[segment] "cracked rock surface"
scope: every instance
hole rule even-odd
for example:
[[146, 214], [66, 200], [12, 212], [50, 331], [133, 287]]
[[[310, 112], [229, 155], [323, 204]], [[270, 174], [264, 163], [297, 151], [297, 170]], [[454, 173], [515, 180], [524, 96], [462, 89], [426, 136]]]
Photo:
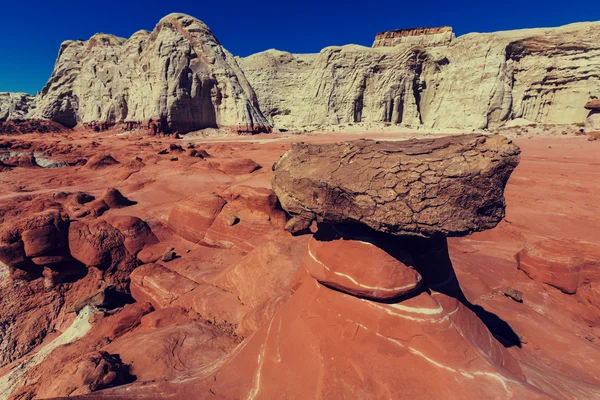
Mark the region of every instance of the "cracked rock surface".
[[461, 135], [442, 138], [399, 142], [379, 142], [371, 140], [360, 140], [338, 144], [317, 145], [300, 143], [295, 145], [275, 164], [272, 185], [283, 207], [298, 222], [287, 227], [310, 225], [313, 220], [332, 223], [361, 223], [375, 230], [396, 235], [411, 235], [430, 237], [438, 235], [459, 236], [492, 228], [498, 224], [505, 214], [504, 188], [514, 168], [518, 165], [520, 148], [508, 139], [499, 136]]

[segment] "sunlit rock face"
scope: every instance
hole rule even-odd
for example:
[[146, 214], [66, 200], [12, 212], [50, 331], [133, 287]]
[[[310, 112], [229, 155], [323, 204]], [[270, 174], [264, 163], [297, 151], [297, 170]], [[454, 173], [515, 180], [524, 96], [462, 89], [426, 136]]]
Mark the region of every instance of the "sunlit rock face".
[[259, 102], [278, 128], [295, 129], [316, 128], [338, 124], [371, 123], [398, 124], [436, 129], [478, 129], [499, 127], [512, 120], [522, 118], [536, 123], [555, 124], [584, 123], [587, 113], [583, 105], [600, 91], [600, 23], [579, 23], [551, 29], [532, 29], [480, 34], [472, 33], [450, 40], [451, 31], [434, 33], [416, 30], [383, 33], [372, 48], [354, 45], [326, 47], [316, 55], [298, 55], [271, 50], [240, 59], [240, 64], [257, 94]]
[[126, 39], [104, 34], [96, 34], [86, 41], [67, 41], [62, 44], [53, 74], [37, 99], [37, 108], [30, 117], [51, 119], [70, 127], [80, 124], [100, 123], [109, 126], [119, 123], [146, 126], [157, 121], [159, 130], [167, 133], [178, 132], [182, 133], [203, 128], [227, 127], [236, 132], [252, 132], [270, 131], [270, 126], [260, 111], [254, 92], [231, 54], [223, 48], [207, 26], [195, 18], [182, 14], [171, 14], [161, 19], [152, 32], [140, 31]]

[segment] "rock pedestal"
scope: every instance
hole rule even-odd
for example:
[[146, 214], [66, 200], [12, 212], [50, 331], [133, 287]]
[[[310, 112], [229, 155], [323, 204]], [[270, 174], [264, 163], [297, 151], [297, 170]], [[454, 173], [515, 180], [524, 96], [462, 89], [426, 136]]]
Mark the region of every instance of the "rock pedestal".
[[586, 109], [590, 110], [590, 111], [586, 119], [584, 128], [585, 132], [591, 132], [600, 131], [600, 100], [590, 100], [585, 106]]
[[416, 398], [446, 398], [452, 392], [452, 397], [470, 399], [507, 397], [540, 398], [545, 396], [526, 381], [520, 366], [508, 351], [496, 340], [462, 294], [449, 257], [446, 237], [491, 228], [504, 216], [503, 188], [518, 159], [519, 149], [505, 138], [470, 137], [382, 144], [372, 141], [360, 141], [334, 145], [297, 145], [274, 166], [273, 185], [284, 209], [300, 222], [287, 225], [305, 226], [314, 220], [318, 220], [318, 230], [308, 242], [303, 265], [299, 267], [290, 285], [294, 293], [273, 316], [238, 349], [217, 371], [205, 377], [212, 394], [226, 398], [393, 398], [398, 396]]

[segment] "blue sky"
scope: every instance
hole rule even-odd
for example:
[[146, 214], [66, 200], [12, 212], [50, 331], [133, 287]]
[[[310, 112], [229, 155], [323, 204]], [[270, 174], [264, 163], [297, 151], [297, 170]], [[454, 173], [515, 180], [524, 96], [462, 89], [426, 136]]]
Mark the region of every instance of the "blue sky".
[[125, 37], [140, 29], [151, 30], [162, 16], [172, 12], [183, 12], [194, 16], [208, 24], [222, 44], [235, 55], [243, 56], [271, 48], [300, 53], [315, 52], [326, 46], [353, 43], [370, 46], [376, 33], [380, 31], [408, 27], [451, 25], [457, 34], [525, 28], [558, 26], [573, 22], [600, 20], [600, 3], [588, 0], [572, 0], [568, 2], [551, 0], [489, 2], [480, 0], [428, 1], [375, 0], [367, 1], [352, 0], [318, 1], [314, 0], [296, 1], [282, 0], [278, 1], [236, 0], [182, 1], [177, 0], [147, 1], [107, 0], [90, 2], [86, 1], [9, 0], [3, 3], [0, 30], [0, 91], [21, 91], [33, 93], [42, 88], [52, 71], [60, 43], [68, 39], [87, 39], [96, 32], [110, 33]]

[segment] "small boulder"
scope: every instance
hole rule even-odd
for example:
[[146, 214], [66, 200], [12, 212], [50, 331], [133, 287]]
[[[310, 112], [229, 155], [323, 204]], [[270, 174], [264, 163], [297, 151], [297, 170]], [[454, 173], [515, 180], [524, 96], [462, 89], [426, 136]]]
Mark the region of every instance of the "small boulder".
[[530, 278], [540, 283], [544, 283], [553, 286], [566, 293], [571, 294], [576, 293], [579, 285], [580, 278], [580, 274], [585, 262], [577, 245], [571, 241], [566, 239], [546, 238], [536, 242], [529, 243], [520, 251], [516, 255], [518, 269], [522, 270]]
[[164, 262], [168, 262], [173, 260], [176, 258], [176, 254], [175, 251], [171, 250], [168, 250], [164, 252], [161, 258], [162, 261]]
[[509, 297], [518, 302], [521, 303], [523, 302], [523, 292], [520, 291], [511, 287], [506, 287], [504, 291], [505, 296]]
[[97, 155], [93, 156], [89, 159], [85, 165], [85, 168], [91, 170], [96, 170], [101, 169], [112, 166], [118, 164], [118, 161], [114, 159], [111, 155], [105, 154]]
[[94, 200], [96, 198], [95, 197], [89, 194], [82, 192], [78, 192], [73, 195], [73, 201], [77, 204], [82, 205], [90, 202]]
[[136, 204], [137, 203], [128, 199], [118, 190], [114, 188], [107, 188], [102, 196], [102, 200], [111, 208], [120, 208]]
[[233, 215], [229, 215], [227, 218], [227, 224], [230, 226], [232, 226], [238, 223], [240, 220], [237, 216]]

